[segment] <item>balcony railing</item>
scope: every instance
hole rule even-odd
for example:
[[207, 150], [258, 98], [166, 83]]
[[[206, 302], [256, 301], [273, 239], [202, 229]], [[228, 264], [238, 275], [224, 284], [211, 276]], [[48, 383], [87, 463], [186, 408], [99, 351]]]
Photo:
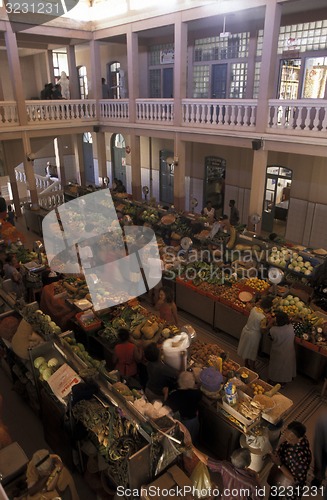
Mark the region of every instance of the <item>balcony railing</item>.
[[326, 135], [327, 131], [327, 102], [322, 100], [312, 99], [304, 100], [269, 100], [268, 133], [270, 131], [283, 133], [287, 132], [294, 135], [317, 136]]
[[153, 123], [168, 124], [172, 124], [174, 119], [174, 99], [136, 99], [136, 121], [139, 122]]
[[234, 100], [226, 99], [222, 100], [212, 99], [183, 99], [182, 104], [182, 125], [189, 127], [217, 129], [238, 129], [240, 130], [255, 129], [256, 123], [256, 116], [257, 100]]
[[[284, 134], [291, 136], [302, 136], [318, 138], [327, 135], [327, 101], [318, 99], [292, 100], [270, 100], [265, 130], [257, 130], [257, 100], [229, 99], [222, 100], [212, 99], [182, 99], [181, 112], [181, 127], [202, 130], [236, 130], [240, 132]], [[114, 123], [125, 123], [130, 121], [131, 107], [129, 99], [120, 99], [108, 100], [90, 100], [26, 101], [26, 106], [29, 125], [42, 124], [53, 125], [74, 123], [79, 124], [92, 121], [99, 124]], [[135, 123], [140, 123], [146, 126], [154, 124], [171, 126], [174, 122], [174, 99], [136, 99], [134, 104], [136, 116]], [[13, 101], [0, 102], [0, 127], [5, 128], [19, 125], [17, 110], [17, 104]]]
[[15, 126], [19, 125], [17, 110], [17, 105], [15, 101], [2, 101], [0, 104], [0, 122], [5, 125], [8, 126]]
[[106, 100], [108, 99], [99, 101], [100, 111], [100, 120], [121, 121], [129, 121], [129, 99], [124, 99]]
[[70, 122], [78, 122], [92, 120], [96, 120], [96, 100], [48, 100], [42, 101], [36, 100], [38, 101], [26, 101], [26, 106], [29, 123], [40, 123], [45, 122], [49, 123], [54, 122], [56, 123], [61, 122], [65, 123]]
[[45, 209], [50, 210], [64, 203], [64, 193], [62, 190], [58, 190], [49, 193], [41, 194], [38, 197], [39, 206]]

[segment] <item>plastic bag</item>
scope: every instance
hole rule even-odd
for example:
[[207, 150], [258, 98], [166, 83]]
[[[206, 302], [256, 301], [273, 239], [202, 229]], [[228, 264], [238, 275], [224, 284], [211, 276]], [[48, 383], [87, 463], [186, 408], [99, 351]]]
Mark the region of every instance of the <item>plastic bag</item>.
[[156, 467], [155, 471], [155, 475], [157, 475], [161, 472], [177, 458], [180, 454], [180, 453], [169, 438], [165, 437], [163, 440], [162, 444], [163, 446], [163, 450]]
[[211, 483], [210, 474], [207, 466], [203, 462], [199, 461], [194, 470], [190, 478], [193, 484], [194, 489], [196, 498], [205, 498], [211, 495]]

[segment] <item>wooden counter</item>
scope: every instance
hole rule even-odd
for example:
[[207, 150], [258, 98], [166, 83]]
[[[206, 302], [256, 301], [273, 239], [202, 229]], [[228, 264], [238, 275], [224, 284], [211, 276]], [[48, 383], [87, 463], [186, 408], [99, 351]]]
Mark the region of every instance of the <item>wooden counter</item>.
[[177, 307], [194, 316], [213, 326], [214, 322], [214, 314], [215, 302], [210, 298], [191, 289], [192, 288], [177, 281], [176, 284], [176, 296], [175, 298]]
[[219, 329], [229, 334], [235, 338], [239, 340], [243, 328], [247, 322], [248, 318], [247, 316], [233, 309], [226, 305], [216, 301], [215, 303], [214, 318], [214, 328]]

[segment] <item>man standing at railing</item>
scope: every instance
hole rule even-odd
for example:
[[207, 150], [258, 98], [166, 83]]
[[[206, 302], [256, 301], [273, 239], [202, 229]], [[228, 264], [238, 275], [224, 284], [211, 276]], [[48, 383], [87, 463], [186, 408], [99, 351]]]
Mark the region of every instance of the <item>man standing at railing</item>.
[[101, 79], [102, 83], [102, 98], [105, 99], [109, 99], [109, 87], [107, 83], [106, 82], [105, 78], [103, 78]]
[[50, 177], [58, 177], [57, 171], [57, 167], [50, 164], [52, 163], [48, 162], [47, 161], [47, 165], [45, 171], [46, 171], [46, 175]]

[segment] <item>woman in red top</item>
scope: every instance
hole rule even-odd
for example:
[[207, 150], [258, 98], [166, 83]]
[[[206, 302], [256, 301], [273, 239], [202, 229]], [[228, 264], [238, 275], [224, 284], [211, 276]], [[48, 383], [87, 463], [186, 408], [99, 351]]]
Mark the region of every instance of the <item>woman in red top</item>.
[[115, 368], [119, 371], [122, 376], [127, 377], [132, 377], [137, 375], [137, 362], [141, 361], [142, 355], [137, 346], [129, 341], [129, 331], [122, 328], [118, 332], [119, 343], [115, 346], [114, 351], [113, 360], [115, 364]]
[[160, 318], [164, 320], [169, 324], [173, 324], [178, 325], [177, 307], [173, 300], [173, 296], [171, 290], [167, 287], [162, 287], [159, 292], [159, 299], [156, 304], [155, 308], [159, 313]]

